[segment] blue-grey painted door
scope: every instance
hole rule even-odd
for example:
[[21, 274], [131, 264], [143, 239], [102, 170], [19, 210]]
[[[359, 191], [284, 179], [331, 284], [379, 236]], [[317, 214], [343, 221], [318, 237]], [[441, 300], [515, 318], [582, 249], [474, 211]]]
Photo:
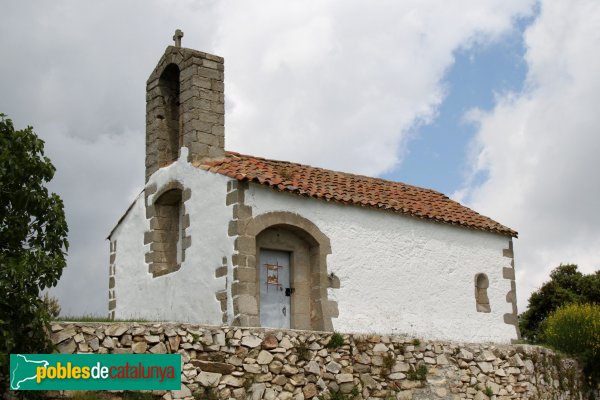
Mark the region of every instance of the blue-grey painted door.
[[260, 249], [260, 278], [259, 282], [260, 288], [260, 324], [262, 327], [285, 328], [290, 328], [290, 253], [281, 251], [268, 250]]

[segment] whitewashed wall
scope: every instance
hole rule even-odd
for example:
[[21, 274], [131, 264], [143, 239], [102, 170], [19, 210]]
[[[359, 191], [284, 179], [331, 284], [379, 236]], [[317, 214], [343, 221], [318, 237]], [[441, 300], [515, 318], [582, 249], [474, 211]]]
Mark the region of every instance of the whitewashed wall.
[[[182, 147], [180, 159], [169, 166], [161, 169], [150, 177], [148, 185], [156, 183], [158, 191], [171, 181], [179, 181], [183, 187], [191, 189], [191, 199], [185, 202], [186, 212], [190, 216], [191, 224], [185, 233], [192, 238], [192, 245], [186, 250], [185, 259], [179, 271], [155, 278], [148, 271], [148, 264], [143, 261], [150, 245], [143, 245], [144, 232], [149, 231], [149, 222], [145, 217], [144, 194], [140, 195], [134, 206], [112, 234], [111, 239], [117, 241], [115, 281], [116, 308], [115, 318], [138, 318], [213, 324], [221, 324], [221, 314], [220, 305], [215, 297], [215, 291], [225, 289], [226, 277], [215, 278], [215, 269], [222, 265], [222, 258], [227, 257], [230, 264], [233, 250], [233, 239], [228, 236], [227, 227], [232, 215], [231, 207], [225, 205], [228, 178], [196, 168], [187, 162], [187, 149]], [[149, 196], [149, 203], [154, 201], [153, 196]]]
[[[329, 298], [338, 301], [339, 317], [333, 319], [334, 329], [344, 332], [369, 332], [407, 334], [428, 338], [478, 342], [488, 341], [507, 342], [516, 338], [515, 326], [504, 324], [503, 315], [512, 312], [512, 305], [506, 302], [506, 295], [510, 288], [510, 281], [502, 278], [502, 267], [510, 267], [510, 259], [503, 256], [503, 249], [508, 247], [509, 238], [495, 234], [426, 221], [393, 213], [331, 203], [278, 192], [252, 183], [246, 194], [246, 204], [253, 207], [253, 216], [272, 211], [295, 212], [312, 221], [331, 241], [332, 253], [327, 259], [328, 273], [334, 272], [340, 279], [341, 289], [329, 289]], [[488, 293], [492, 313], [476, 313], [474, 290], [474, 275], [481, 272], [487, 274], [490, 282]]]
[[[502, 267], [510, 267], [510, 259], [502, 256], [502, 250], [508, 247], [509, 237], [421, 220], [392, 213], [310, 199], [251, 184], [246, 194], [246, 204], [253, 207], [253, 216], [272, 211], [295, 212], [312, 221], [331, 240], [332, 254], [327, 257], [328, 273], [334, 272], [340, 279], [341, 289], [329, 289], [329, 298], [338, 302], [340, 316], [333, 319], [334, 329], [345, 332], [372, 332], [415, 335], [426, 338], [479, 342], [487, 341], [507, 342], [516, 337], [515, 327], [504, 323], [503, 314], [512, 312], [512, 305], [506, 302], [506, 294], [510, 289], [510, 281], [502, 278]], [[115, 290], [116, 296], [116, 318], [138, 318], [214, 324], [221, 324], [221, 310], [214, 293], [225, 288], [226, 278], [215, 278], [214, 272], [225, 256], [230, 264], [234, 240], [226, 233], [232, 214], [231, 208], [225, 205], [228, 178], [196, 168], [187, 163], [185, 147], [180, 160], [152, 175], [148, 184], [157, 183], [158, 190], [172, 180], [177, 180], [192, 191], [192, 197], [184, 204], [192, 222], [186, 233], [193, 238], [191, 247], [186, 250], [186, 259], [179, 271], [153, 279], [143, 258], [150, 245], [143, 245], [143, 237], [150, 224], [145, 217], [144, 196], [140, 196], [132, 209], [113, 233], [111, 239], [117, 241]], [[490, 284], [488, 291], [492, 313], [478, 313], [475, 308], [474, 277], [478, 273], [487, 273]], [[232, 267], [228, 265], [230, 283]]]

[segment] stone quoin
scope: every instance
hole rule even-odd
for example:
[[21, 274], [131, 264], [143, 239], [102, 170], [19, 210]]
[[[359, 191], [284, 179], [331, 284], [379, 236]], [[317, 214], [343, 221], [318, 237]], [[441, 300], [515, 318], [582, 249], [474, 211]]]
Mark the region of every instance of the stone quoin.
[[[146, 84], [146, 182], [143, 190], [110, 233], [109, 316], [113, 318], [138, 318], [233, 326], [414, 335], [432, 339], [506, 343], [518, 338], [516, 292], [512, 239], [517, 232], [452, 200], [440, 192], [397, 182], [329, 170], [286, 161], [272, 160], [225, 150], [224, 58], [180, 46], [183, 34], [179, 29], [174, 35], [175, 46], [168, 46]], [[250, 137], [259, 132], [245, 132]]]

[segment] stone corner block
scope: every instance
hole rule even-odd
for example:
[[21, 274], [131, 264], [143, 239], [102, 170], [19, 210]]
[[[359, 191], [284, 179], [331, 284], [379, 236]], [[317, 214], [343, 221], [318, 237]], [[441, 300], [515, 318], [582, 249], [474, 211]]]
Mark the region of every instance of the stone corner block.
[[238, 295], [233, 298], [234, 314], [244, 314], [249, 316], [252, 315], [258, 315], [258, 307], [256, 299], [254, 296], [244, 294], [242, 295]]

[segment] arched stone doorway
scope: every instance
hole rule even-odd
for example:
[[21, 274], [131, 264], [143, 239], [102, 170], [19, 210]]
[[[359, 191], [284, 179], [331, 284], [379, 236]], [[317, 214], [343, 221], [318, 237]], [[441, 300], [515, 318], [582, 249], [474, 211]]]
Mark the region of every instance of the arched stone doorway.
[[[326, 261], [327, 255], [331, 253], [330, 241], [318, 228], [315, 224], [297, 214], [286, 212], [270, 212], [250, 219], [238, 238], [243, 243], [238, 248], [238, 260], [244, 260], [245, 264], [235, 266], [233, 290], [235, 321], [235, 325], [258, 325], [266, 319], [261, 317], [261, 285], [267, 285], [261, 279], [261, 268], [266, 268], [264, 257], [265, 251], [277, 252], [289, 255], [289, 286], [282, 285], [281, 289], [293, 289], [289, 297], [289, 324], [292, 329], [333, 330], [331, 318], [338, 315], [337, 302], [327, 300], [327, 290], [329, 283]], [[261, 251], [263, 255], [261, 262]]]

